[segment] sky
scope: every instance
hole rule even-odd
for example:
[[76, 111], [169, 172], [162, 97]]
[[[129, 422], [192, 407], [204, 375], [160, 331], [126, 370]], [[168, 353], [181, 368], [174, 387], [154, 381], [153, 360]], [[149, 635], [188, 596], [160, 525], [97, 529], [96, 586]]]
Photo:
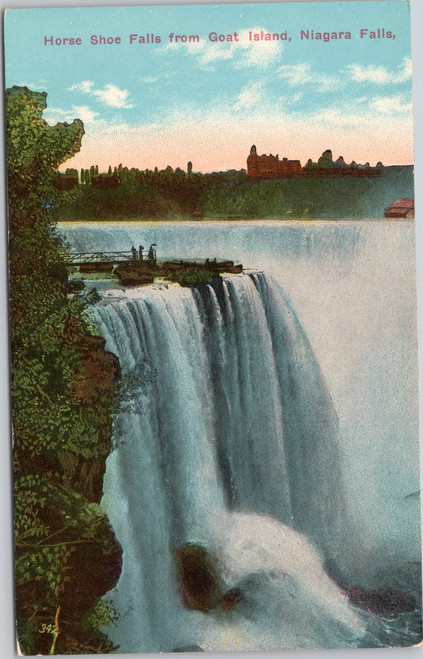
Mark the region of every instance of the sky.
[[[191, 5], [93, 8], [15, 9], [7, 11], [5, 21], [5, 59], [6, 87], [17, 85], [48, 93], [44, 118], [51, 124], [81, 118], [85, 128], [81, 151], [64, 166], [79, 168], [97, 164], [101, 172], [117, 165], [144, 168], [186, 167], [190, 160], [194, 170], [202, 172], [245, 168], [251, 145], [256, 143], [258, 154], [271, 153], [306, 163], [309, 158], [315, 160], [328, 148], [336, 159], [341, 154], [347, 162], [402, 164], [413, 163], [410, 20], [408, 3], [401, 0], [376, 0], [351, 2], [286, 3], [249, 5]], [[283, 39], [250, 41], [250, 34], [278, 34]], [[44, 43], [49, 39], [81, 39], [81, 45]], [[112, 44], [91, 43], [101, 36], [115, 40]]]

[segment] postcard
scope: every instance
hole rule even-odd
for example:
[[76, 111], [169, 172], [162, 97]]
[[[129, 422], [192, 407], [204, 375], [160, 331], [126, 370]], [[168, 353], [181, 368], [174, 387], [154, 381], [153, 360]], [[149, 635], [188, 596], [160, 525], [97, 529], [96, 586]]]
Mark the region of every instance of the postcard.
[[410, 647], [422, 641], [415, 244], [410, 6], [403, 0], [351, 0], [340, 2], [10, 9], [5, 14], [6, 133], [10, 283], [10, 318], [17, 641], [22, 655], [86, 654]]

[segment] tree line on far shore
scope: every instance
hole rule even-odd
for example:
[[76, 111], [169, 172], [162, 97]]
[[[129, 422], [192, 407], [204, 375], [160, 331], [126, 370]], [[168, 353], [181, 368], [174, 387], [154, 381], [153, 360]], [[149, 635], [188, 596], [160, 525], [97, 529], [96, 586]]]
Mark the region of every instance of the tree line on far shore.
[[289, 218], [383, 217], [383, 210], [398, 198], [414, 196], [412, 166], [385, 167], [378, 178], [307, 178], [250, 180], [245, 169], [202, 174], [193, 170], [189, 161], [186, 171], [180, 168], [146, 170], [110, 165], [107, 172], [99, 173], [98, 166], [93, 165], [88, 169], [67, 169], [65, 174], [58, 175], [55, 184], [57, 188], [67, 191], [62, 203], [56, 203], [54, 214], [58, 220], [156, 219]]

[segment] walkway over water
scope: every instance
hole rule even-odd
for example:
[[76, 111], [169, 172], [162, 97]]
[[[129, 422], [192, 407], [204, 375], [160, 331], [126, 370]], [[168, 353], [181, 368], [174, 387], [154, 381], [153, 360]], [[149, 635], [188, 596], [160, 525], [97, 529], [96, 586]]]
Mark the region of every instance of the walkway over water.
[[68, 265], [81, 265], [87, 263], [117, 263], [137, 261], [147, 260], [150, 261], [156, 261], [156, 250], [137, 250], [133, 247], [131, 250], [125, 251], [107, 251], [85, 252], [69, 252], [65, 259], [65, 263]]

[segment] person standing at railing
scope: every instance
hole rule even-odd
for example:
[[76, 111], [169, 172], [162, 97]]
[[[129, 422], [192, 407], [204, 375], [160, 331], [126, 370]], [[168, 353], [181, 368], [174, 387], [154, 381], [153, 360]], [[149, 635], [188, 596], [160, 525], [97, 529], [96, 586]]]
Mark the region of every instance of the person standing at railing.
[[156, 253], [154, 249], [154, 246], [155, 248], [156, 244], [151, 244], [148, 253], [148, 259], [154, 261], [156, 260]]
[[142, 261], [143, 259], [143, 254], [144, 246], [140, 245], [139, 244], [138, 252], [139, 256], [139, 260]]
[[133, 260], [137, 260], [137, 251], [135, 247], [136, 246], [132, 246], [131, 248], [132, 256]]

